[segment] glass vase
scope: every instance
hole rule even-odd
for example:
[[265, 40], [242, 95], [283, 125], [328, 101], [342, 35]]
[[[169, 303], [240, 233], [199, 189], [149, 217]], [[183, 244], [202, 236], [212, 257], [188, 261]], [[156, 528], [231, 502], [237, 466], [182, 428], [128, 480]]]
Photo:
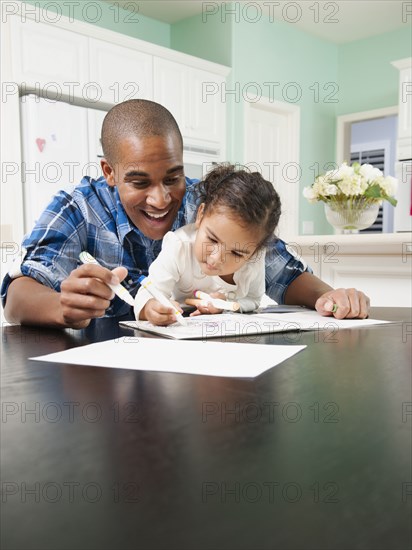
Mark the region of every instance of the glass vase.
[[328, 222], [337, 229], [342, 230], [343, 233], [358, 233], [360, 229], [365, 229], [373, 225], [377, 217], [379, 210], [379, 201], [374, 202], [358, 200], [348, 200], [346, 201], [338, 201], [325, 203], [325, 214]]

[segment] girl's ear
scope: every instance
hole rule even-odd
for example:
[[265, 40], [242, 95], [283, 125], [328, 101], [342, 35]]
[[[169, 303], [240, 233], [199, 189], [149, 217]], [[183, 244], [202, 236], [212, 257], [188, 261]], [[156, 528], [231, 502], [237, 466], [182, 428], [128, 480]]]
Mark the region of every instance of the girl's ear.
[[203, 203], [201, 203], [198, 208], [196, 218], [195, 224], [197, 229], [199, 228], [201, 221], [203, 217], [205, 204]]

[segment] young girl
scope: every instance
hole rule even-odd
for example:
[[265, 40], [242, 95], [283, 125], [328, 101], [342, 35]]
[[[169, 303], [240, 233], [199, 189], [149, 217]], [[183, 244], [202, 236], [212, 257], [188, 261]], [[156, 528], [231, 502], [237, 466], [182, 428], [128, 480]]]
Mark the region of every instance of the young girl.
[[[220, 165], [209, 173], [199, 185], [200, 202], [195, 223], [166, 234], [163, 240], [162, 249], [156, 260], [150, 265], [148, 277], [165, 296], [178, 302], [184, 302], [185, 298], [192, 298], [196, 290], [204, 291], [214, 297], [239, 302], [241, 312], [251, 311], [257, 308], [265, 291], [265, 244], [273, 235], [280, 217], [280, 199], [272, 184], [264, 179], [260, 174], [237, 169], [232, 165]], [[144, 288], [140, 288], [136, 296], [134, 312], [137, 319], [145, 319], [156, 325], [167, 325], [177, 321], [172, 310], [159, 303]], [[205, 313], [219, 313], [223, 311], [210, 306], [206, 307], [200, 306], [194, 314]]]

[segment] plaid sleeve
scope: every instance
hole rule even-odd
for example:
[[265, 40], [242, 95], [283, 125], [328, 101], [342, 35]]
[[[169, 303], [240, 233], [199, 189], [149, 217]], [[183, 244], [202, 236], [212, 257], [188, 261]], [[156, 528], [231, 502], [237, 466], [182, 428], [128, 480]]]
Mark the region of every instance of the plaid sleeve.
[[20, 264], [13, 267], [3, 280], [1, 291], [2, 304], [5, 305], [8, 288], [12, 280], [20, 276], [28, 276], [55, 290], [60, 292], [60, 284], [79, 264], [78, 258], [82, 249], [86, 249], [87, 241], [87, 234], [86, 223], [81, 211], [72, 196], [63, 191], [56, 195], [40, 217], [31, 233], [25, 237], [22, 245], [25, 251]]
[[279, 304], [283, 304], [287, 287], [302, 273], [307, 272], [312, 273], [312, 270], [301, 257], [297, 255], [293, 248], [289, 247], [284, 241], [278, 239], [273, 241], [267, 245], [265, 267], [265, 272], [266, 294]]

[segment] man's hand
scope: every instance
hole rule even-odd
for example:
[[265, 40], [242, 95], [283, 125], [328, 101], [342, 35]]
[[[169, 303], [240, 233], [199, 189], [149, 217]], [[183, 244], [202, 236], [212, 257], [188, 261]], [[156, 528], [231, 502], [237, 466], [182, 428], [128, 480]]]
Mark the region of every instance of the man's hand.
[[123, 267], [116, 268], [112, 271], [99, 265], [89, 264], [85, 264], [71, 272], [68, 278], [61, 283], [60, 304], [62, 324], [74, 328], [84, 328], [89, 325], [92, 318], [102, 317], [105, 313], [106, 309], [110, 306], [110, 302], [114, 297], [114, 293], [107, 284], [116, 284], [122, 281], [127, 275], [127, 270]]
[[[147, 320], [154, 325], [166, 326], [172, 324], [176, 322], [176, 317], [172, 308], [166, 306], [154, 299], [150, 299], [141, 310], [139, 318], [143, 320]], [[172, 304], [174, 304], [177, 310], [183, 313], [183, 311], [180, 306], [176, 301], [170, 300]]]
[[315, 308], [322, 316], [333, 316], [337, 319], [350, 318], [359, 318], [363, 319], [368, 317], [370, 306], [370, 299], [363, 292], [352, 288], [347, 289], [341, 288], [342, 289], [330, 290], [320, 296], [315, 303]]

